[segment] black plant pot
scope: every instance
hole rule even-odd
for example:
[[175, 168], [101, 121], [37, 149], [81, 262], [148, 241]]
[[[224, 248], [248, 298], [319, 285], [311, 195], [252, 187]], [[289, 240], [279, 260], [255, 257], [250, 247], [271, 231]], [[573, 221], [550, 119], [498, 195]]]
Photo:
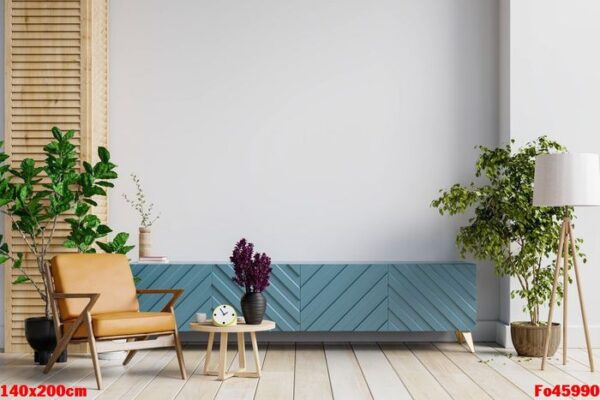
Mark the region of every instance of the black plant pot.
[[[41, 365], [46, 365], [51, 357], [52, 352], [55, 348], [57, 343], [54, 327], [52, 319], [44, 317], [34, 317], [25, 319], [25, 335], [28, 342], [34, 351], [34, 362], [38, 363]], [[63, 362], [67, 361], [67, 350], [65, 350], [57, 360], [59, 362]]]
[[256, 292], [250, 292], [243, 295], [241, 299], [241, 307], [244, 318], [246, 324], [254, 325], [261, 324], [264, 316], [267, 304], [266, 298], [264, 297], [262, 293]]

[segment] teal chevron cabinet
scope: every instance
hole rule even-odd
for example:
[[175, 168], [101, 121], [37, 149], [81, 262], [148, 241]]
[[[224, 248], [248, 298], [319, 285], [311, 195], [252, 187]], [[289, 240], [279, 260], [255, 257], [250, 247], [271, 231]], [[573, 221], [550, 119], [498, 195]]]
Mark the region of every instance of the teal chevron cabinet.
[[[451, 263], [385, 263], [363, 264], [274, 264], [271, 283], [265, 294], [268, 303], [266, 318], [276, 321], [279, 331], [295, 332], [356, 331], [374, 332], [415, 331], [446, 331], [471, 332], [476, 324], [476, 279], [475, 264], [456, 262]], [[185, 292], [175, 307], [180, 329], [185, 332], [198, 311], [210, 313], [216, 305], [226, 303], [238, 308], [243, 291], [231, 281], [233, 269], [230, 264], [173, 263], [169, 264], [132, 264], [133, 273], [139, 278], [138, 288], [182, 288]], [[141, 296], [140, 304], [141, 310], [159, 310], [167, 301], [166, 296]]]

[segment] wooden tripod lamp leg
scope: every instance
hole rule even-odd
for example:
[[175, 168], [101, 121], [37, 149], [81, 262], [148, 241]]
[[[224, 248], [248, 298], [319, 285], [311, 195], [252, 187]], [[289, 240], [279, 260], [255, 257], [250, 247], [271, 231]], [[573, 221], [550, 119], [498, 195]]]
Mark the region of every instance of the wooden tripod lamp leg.
[[583, 292], [580, 279], [578, 266], [576, 252], [576, 248], [575, 243], [572, 232], [572, 228], [569, 226], [570, 235], [569, 233], [571, 247], [571, 251], [573, 255], [573, 263], [574, 267], [577, 286], [581, 312], [583, 323], [587, 349], [588, 354], [589, 364], [591, 372], [594, 372], [595, 368], [591, 342], [588, 326], [586, 313], [583, 296]]
[[549, 307], [549, 312], [548, 323], [546, 331], [546, 338], [544, 346], [544, 354], [541, 365], [541, 369], [544, 370], [550, 342], [553, 313], [556, 300], [556, 295], [560, 271], [560, 264], [562, 256], [563, 247], [565, 244], [565, 237], [567, 233], [567, 227], [570, 223], [567, 217], [562, 221], [561, 229], [558, 249], [557, 252], [557, 257], [555, 267], [554, 277], [552, 290]]
[[569, 275], [569, 246], [566, 237], [572, 238], [571, 233], [570, 224], [568, 225], [565, 237], [563, 256], [564, 263], [563, 266], [563, 303], [562, 301], [563, 309], [563, 338], [562, 342], [563, 352], [563, 365], [567, 365], [567, 354], [568, 342], [567, 338], [568, 328], [568, 293], [569, 283], [568, 279]]

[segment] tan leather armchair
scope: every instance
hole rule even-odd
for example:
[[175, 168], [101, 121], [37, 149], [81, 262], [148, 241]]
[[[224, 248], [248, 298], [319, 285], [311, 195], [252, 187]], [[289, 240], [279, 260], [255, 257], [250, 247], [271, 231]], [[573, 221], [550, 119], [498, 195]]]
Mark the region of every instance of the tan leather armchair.
[[[48, 279], [51, 304], [58, 344], [43, 372], [48, 373], [60, 355], [69, 343], [88, 342], [92, 358], [98, 389], [102, 389], [102, 380], [97, 353], [127, 350], [128, 354], [123, 364], [128, 364], [137, 350], [153, 348], [174, 347], [177, 353], [182, 380], [187, 378], [174, 311], [174, 304], [184, 290], [178, 289], [158, 289], [136, 290], [128, 260], [125, 255], [111, 254], [64, 254], [52, 258]], [[138, 294], [169, 294], [173, 295], [161, 312], [139, 312]], [[115, 339], [127, 339], [127, 343], [114, 343]]]

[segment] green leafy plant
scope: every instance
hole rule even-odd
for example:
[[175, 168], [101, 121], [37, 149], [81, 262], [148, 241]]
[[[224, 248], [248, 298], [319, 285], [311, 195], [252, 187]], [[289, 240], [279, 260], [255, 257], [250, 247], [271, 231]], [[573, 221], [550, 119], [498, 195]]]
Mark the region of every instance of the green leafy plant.
[[142, 187], [140, 178], [133, 172], [131, 175], [132, 180], [136, 186], [136, 192], [134, 200], [125, 194], [123, 194], [123, 197], [129, 205], [137, 211], [140, 216], [140, 226], [144, 228], [149, 228], [160, 218], [160, 214], [156, 215], [153, 214], [154, 203], [147, 204], [146, 200], [146, 196]]
[[128, 234], [123, 232], [116, 235], [112, 241], [101, 242], [112, 230], [92, 213], [92, 206], [97, 206], [96, 196], [107, 196], [106, 189], [115, 187], [111, 181], [117, 178], [116, 165], [111, 162], [109, 151], [103, 147], [98, 148], [99, 161], [93, 166], [87, 162], [80, 163], [75, 147], [71, 142], [74, 137], [75, 131], [63, 132], [54, 126], [52, 133], [54, 139], [44, 146], [45, 162], [39, 167], [33, 159], [28, 158], [21, 161], [18, 169], [10, 168], [9, 157], [4, 151], [0, 152], [0, 210], [10, 218], [13, 229], [19, 232], [29, 252], [35, 259], [42, 282], [37, 281], [23, 265], [23, 252], [12, 253], [7, 244], [0, 235], [0, 262], [12, 261], [12, 267], [20, 272], [12, 284], [31, 283], [45, 303], [45, 316], [49, 317], [47, 274], [48, 264], [47, 256], [50, 246], [55, 246], [55, 231], [61, 216], [70, 225], [71, 231], [62, 246], [86, 253], [96, 253], [95, 245], [108, 252], [125, 253], [134, 247], [126, 244]]
[[[552, 289], [554, 265], [547, 261], [557, 250], [562, 219], [567, 214], [573, 218], [573, 208], [539, 207], [532, 205], [535, 157], [540, 154], [566, 151], [565, 147], [543, 136], [513, 152], [512, 144], [494, 149], [479, 145], [480, 155], [476, 163], [475, 177], [486, 177], [487, 183], [479, 185], [472, 183], [465, 185], [456, 184], [445, 190], [440, 190], [441, 195], [431, 203], [441, 214], [457, 215], [473, 210], [473, 216], [469, 218], [468, 225], [460, 228], [456, 239], [462, 258], [471, 253], [476, 259], [491, 260], [498, 275], [516, 277], [520, 287], [511, 293], [513, 298], [518, 296], [525, 300], [524, 311], [529, 314], [531, 324], [540, 325], [540, 306], [549, 301]], [[558, 284], [558, 299], [562, 298], [562, 285]], [[577, 252], [582, 240], [577, 238]], [[585, 255], [579, 254], [585, 262]]]

